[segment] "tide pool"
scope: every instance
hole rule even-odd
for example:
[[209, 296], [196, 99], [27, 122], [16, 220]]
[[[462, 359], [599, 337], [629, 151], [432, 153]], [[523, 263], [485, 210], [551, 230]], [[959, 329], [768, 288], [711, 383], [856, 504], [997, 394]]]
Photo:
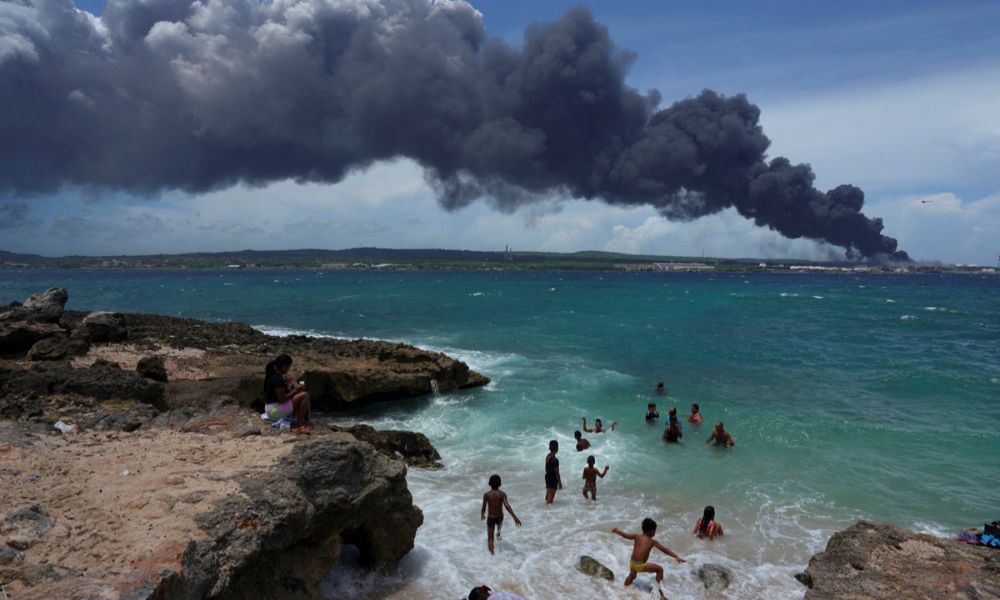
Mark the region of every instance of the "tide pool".
[[[489, 272], [0, 270], [0, 301], [18, 300], [54, 284], [70, 289], [70, 308], [149, 312], [213, 320], [241, 320], [270, 332], [395, 339], [447, 352], [494, 379], [487, 388], [380, 405], [344, 415], [349, 420], [425, 432], [442, 454], [445, 471], [410, 471], [407, 481], [426, 518], [413, 550], [395, 574], [366, 574], [346, 560], [330, 575], [324, 589], [330, 598], [459, 598], [479, 582], [534, 598], [631, 598], [619, 585], [627, 571], [630, 543], [609, 533], [612, 526], [635, 532], [647, 515], [659, 522], [658, 539], [691, 562], [680, 566], [662, 554], [651, 559], [668, 567], [664, 588], [670, 597], [704, 597], [694, 569], [705, 562], [723, 563], [737, 574], [730, 598], [796, 598], [805, 591], [793, 577], [834, 531], [864, 517], [944, 535], [1000, 517], [1000, 497], [994, 487], [1000, 465], [1000, 277], [948, 275], [875, 276], [606, 273], [495, 273]], [[497, 557], [488, 556], [478, 506], [491, 473], [499, 473], [524, 528], [516, 529], [508, 518]], [[563, 483], [553, 507], [544, 507], [543, 463], [549, 439], [559, 440]], [[728, 536], [714, 543], [695, 539], [690, 533], [705, 504], [713, 504]], [[587, 453], [612, 469], [598, 484], [598, 503], [583, 502], [580, 475]], [[576, 454], [571, 436], [584, 416], [620, 423], [614, 434], [586, 434], [594, 447]], [[579, 554], [590, 554], [617, 572], [619, 584], [598, 584], [574, 571]], [[659, 440], [668, 407], [677, 406], [685, 430], [682, 444], [668, 446]], [[737, 442], [731, 451], [704, 446], [714, 420], [722, 420]], [[691, 402], [700, 403], [706, 424], [694, 428], [685, 422]], [[656, 402], [664, 418], [652, 427], [642, 419], [647, 402]], [[666, 380], [666, 396], [653, 395], [657, 380]]]

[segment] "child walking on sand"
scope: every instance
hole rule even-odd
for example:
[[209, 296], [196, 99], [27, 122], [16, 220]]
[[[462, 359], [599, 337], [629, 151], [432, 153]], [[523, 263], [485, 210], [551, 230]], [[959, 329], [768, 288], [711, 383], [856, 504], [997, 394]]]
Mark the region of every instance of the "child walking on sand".
[[663, 568], [658, 564], [647, 562], [651, 551], [654, 547], [673, 558], [679, 563], [687, 562], [671, 550], [653, 539], [655, 535], [657, 525], [652, 519], [647, 518], [642, 521], [642, 534], [628, 534], [615, 527], [612, 532], [626, 539], [635, 541], [629, 564], [629, 574], [624, 583], [626, 587], [631, 585], [640, 572], [655, 573], [657, 585], [661, 598], [665, 597], [659, 587], [663, 578]]
[[596, 458], [591, 454], [587, 459], [587, 465], [583, 470], [582, 478], [584, 479], [583, 494], [585, 500], [590, 492], [590, 501], [596, 501], [596, 478], [604, 478], [609, 469], [609, 465], [606, 465], [603, 472], [599, 471], [595, 466]]
[[500, 475], [494, 474], [489, 478], [488, 483], [491, 489], [484, 494], [481, 510], [481, 520], [486, 520], [488, 537], [488, 551], [494, 555], [494, 531], [497, 541], [501, 539], [501, 528], [504, 517], [503, 512], [504, 507], [510, 513], [517, 527], [521, 527], [521, 522], [512, 510], [506, 493], [499, 490], [501, 483]]

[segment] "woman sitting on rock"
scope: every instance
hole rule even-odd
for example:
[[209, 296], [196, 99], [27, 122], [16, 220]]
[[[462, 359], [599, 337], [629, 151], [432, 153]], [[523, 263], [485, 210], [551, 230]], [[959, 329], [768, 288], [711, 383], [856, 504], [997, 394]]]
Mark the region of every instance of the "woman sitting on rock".
[[292, 358], [285, 354], [281, 354], [266, 365], [265, 374], [265, 412], [269, 418], [276, 420], [288, 417], [294, 414], [297, 420], [297, 425], [291, 430], [296, 433], [309, 433], [310, 396], [305, 390], [305, 385], [294, 381], [287, 376], [288, 372], [292, 363]]

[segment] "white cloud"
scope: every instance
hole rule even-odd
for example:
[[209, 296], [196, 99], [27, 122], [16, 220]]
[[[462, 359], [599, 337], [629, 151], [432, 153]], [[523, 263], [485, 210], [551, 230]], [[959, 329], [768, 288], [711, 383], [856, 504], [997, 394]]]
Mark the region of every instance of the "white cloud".
[[952, 193], [939, 194], [903, 196], [878, 203], [876, 209], [892, 224], [902, 246], [911, 249], [914, 259], [931, 261], [938, 260], [948, 263], [966, 263], [994, 265], [1000, 251], [1000, 192], [975, 200], [967, 201]]
[[974, 68], [961, 72], [930, 76], [878, 86], [869, 85], [797, 99], [788, 103], [762, 104], [762, 122], [766, 133], [773, 141], [771, 155], [786, 155], [794, 162], [810, 162], [817, 174], [817, 184], [826, 189], [842, 183], [854, 183], [868, 190], [904, 189], [917, 190], [930, 186], [942, 189], [981, 187], [1000, 188], [1000, 172], [996, 168], [1000, 155], [1000, 112], [996, 108], [1000, 92], [1000, 65]]

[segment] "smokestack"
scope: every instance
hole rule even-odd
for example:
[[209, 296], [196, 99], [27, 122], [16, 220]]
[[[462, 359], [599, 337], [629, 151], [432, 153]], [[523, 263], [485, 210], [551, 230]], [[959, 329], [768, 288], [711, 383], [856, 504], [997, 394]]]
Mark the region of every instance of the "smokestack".
[[689, 220], [733, 207], [741, 214], [788, 237], [823, 240], [864, 256], [908, 260], [893, 238], [882, 235], [882, 222], [862, 214], [864, 194], [849, 184], [824, 192], [814, 188], [811, 167], [765, 155], [770, 142], [759, 125], [759, 109], [742, 95], [727, 97], [708, 90], [660, 110], [658, 92], [641, 93], [624, 83], [632, 55], [615, 47], [606, 31], [585, 8], [572, 9], [556, 22], [528, 26], [520, 48], [486, 36], [479, 12], [461, 0], [334, 3], [323, 0], [231, 0], [224, 2], [177, 0], [110, 0], [100, 19], [74, 8], [72, 0], [23, 0], [0, 3], [0, 132], [0, 193], [27, 195], [51, 192], [69, 184], [152, 195], [171, 188], [196, 193], [243, 183], [258, 185], [291, 178], [301, 181], [338, 182], [350, 171], [399, 156], [421, 163], [445, 208], [453, 209], [483, 198], [503, 212], [549, 196], [595, 199], [612, 204], [654, 206], [666, 219]]

